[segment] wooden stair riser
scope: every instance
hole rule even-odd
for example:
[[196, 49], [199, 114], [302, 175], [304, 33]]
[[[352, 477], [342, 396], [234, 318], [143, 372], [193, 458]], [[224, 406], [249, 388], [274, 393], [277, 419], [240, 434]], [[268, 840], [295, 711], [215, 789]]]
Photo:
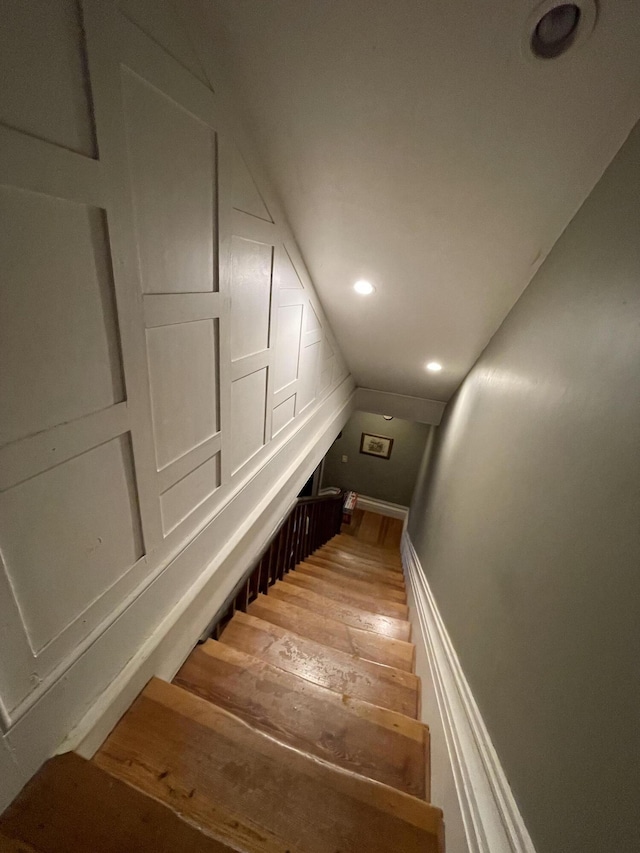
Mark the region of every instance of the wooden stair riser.
[[216, 706], [173, 685], [153, 680], [121, 721], [94, 759], [98, 765], [183, 814], [185, 818], [215, 832], [244, 850], [258, 847], [265, 853], [282, 853], [286, 850], [309, 853], [363, 853], [387, 853], [391, 850], [401, 850], [405, 853], [442, 853], [443, 830], [441, 810], [393, 789], [346, 772], [290, 748], [262, 734]]
[[343, 525], [341, 535], [348, 537], [359, 543], [369, 544], [381, 550], [390, 550], [396, 552], [399, 550], [404, 520], [385, 516], [357, 508], [354, 511], [349, 525]]
[[348, 625], [338, 620], [323, 616], [293, 604], [283, 602], [272, 593], [268, 596], [260, 595], [249, 607], [247, 612], [252, 615], [332, 648], [363, 658], [410, 672], [414, 672], [415, 656], [415, 644], [406, 642]]
[[352, 656], [327, 647], [243, 613], [237, 613], [226, 627], [221, 637], [222, 642], [273, 665], [334, 691], [344, 696], [352, 696], [417, 719], [419, 715], [419, 679], [415, 675]]
[[338, 582], [326, 581], [293, 571], [283, 578], [283, 583], [295, 584], [304, 588], [318, 593], [335, 600], [351, 604], [374, 613], [398, 619], [407, 620], [409, 613], [407, 605], [382, 599], [347, 588]]
[[322, 616], [327, 615], [331, 618], [351, 626], [408, 642], [411, 638], [411, 624], [407, 621], [381, 616], [351, 605], [333, 600], [291, 584], [277, 582], [273, 587], [269, 588], [268, 595], [282, 601], [294, 604]]
[[256, 728], [294, 747], [350, 771], [381, 782], [418, 797], [425, 798], [427, 794], [425, 782], [428, 777], [428, 731], [422, 723], [357, 699], [344, 699], [341, 695], [250, 656], [223, 643], [211, 641], [196, 648], [174, 679], [174, 683], [229, 711]]

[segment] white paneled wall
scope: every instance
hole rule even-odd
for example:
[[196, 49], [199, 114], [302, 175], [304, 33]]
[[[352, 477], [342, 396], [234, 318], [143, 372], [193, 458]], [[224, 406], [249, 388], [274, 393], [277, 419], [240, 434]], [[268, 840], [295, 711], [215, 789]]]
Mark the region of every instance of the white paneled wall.
[[[107, 0], [88, 0], [79, 7], [71, 0], [5, 0], [0, 38], [0, 217], [0, 392], [0, 705], [7, 746], [17, 725], [61, 678], [160, 577], [170, 577], [174, 558], [220, 518], [249, 482], [289, 445], [312, 414], [329, 408], [337, 390], [350, 380], [292, 238], [263, 190], [259, 191], [204, 71], [169, 3], [127, 2], [121, 12]], [[147, 635], [175, 602], [163, 601], [156, 595], [145, 612]], [[173, 583], [174, 596], [182, 594], [204, 565], [193, 562]], [[295, 452], [302, 459], [309, 449], [297, 440]], [[75, 716], [92, 701], [89, 690]], [[208, 560], [223, 542], [218, 536]], [[117, 672], [118, 660], [104, 674]]]

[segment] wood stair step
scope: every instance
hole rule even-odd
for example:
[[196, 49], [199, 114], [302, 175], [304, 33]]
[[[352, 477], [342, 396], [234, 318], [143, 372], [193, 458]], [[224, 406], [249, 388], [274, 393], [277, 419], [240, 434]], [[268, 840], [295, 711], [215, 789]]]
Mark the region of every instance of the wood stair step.
[[68, 753], [49, 760], [0, 817], [0, 850], [46, 853], [172, 853], [183, 850], [192, 853], [229, 853], [237, 848], [210, 837], [161, 803], [109, 774], [98, 766], [72, 753]]
[[337, 561], [356, 568], [374, 570], [380, 573], [390, 581], [404, 581], [404, 574], [401, 566], [380, 561], [365, 555], [360, 554], [347, 551], [339, 547], [328, 544], [314, 552], [314, 556], [321, 556], [326, 559]]
[[355, 627], [290, 603], [283, 602], [272, 594], [267, 596], [261, 595], [248, 606], [249, 614], [277, 625], [299, 635], [350, 654], [413, 673], [415, 661], [415, 647], [413, 643], [406, 642]]
[[270, 853], [337, 853], [386, 853], [397, 850], [406, 853], [444, 853], [442, 812], [427, 803], [379, 783], [365, 779], [290, 748], [256, 730], [223, 709], [172, 684], [152, 679], [93, 759], [101, 767], [179, 812], [185, 819], [217, 834], [243, 851]]
[[225, 628], [221, 636], [220, 641], [275, 666], [346, 696], [352, 696], [417, 719], [419, 715], [419, 678], [414, 674], [365, 660], [328, 647], [245, 613], [237, 612]]
[[331, 550], [339, 552], [348, 556], [360, 557], [360, 558], [379, 565], [392, 571], [402, 572], [402, 565], [400, 556], [394, 553], [389, 552], [385, 552], [371, 546], [358, 544], [339, 539], [339, 537], [335, 537], [323, 546], [323, 549]]
[[317, 550], [316, 553], [331, 553], [355, 559], [361, 560], [368, 565], [393, 574], [402, 574], [402, 563], [399, 557], [382, 557], [370, 551], [364, 551], [347, 547], [334, 539], [330, 539], [327, 543]]
[[333, 557], [319, 550], [306, 558], [305, 562], [338, 571], [345, 576], [373, 581], [395, 589], [405, 590], [405, 584], [404, 577], [398, 573], [375, 568], [364, 563], [355, 561], [344, 561], [338, 557]]
[[283, 578], [284, 584], [294, 584], [308, 590], [314, 591], [328, 598], [344, 602], [375, 613], [393, 618], [407, 620], [409, 613], [407, 605], [377, 598], [369, 594], [358, 592], [348, 589], [339, 582], [326, 581], [292, 571]]
[[268, 597], [291, 603], [322, 616], [326, 615], [335, 620], [341, 621], [345, 624], [385, 636], [405, 641], [410, 641], [411, 635], [411, 624], [406, 620], [395, 619], [375, 614], [352, 605], [330, 599], [324, 596], [291, 584], [286, 584], [280, 581], [268, 589]]
[[399, 545], [393, 544], [388, 547], [384, 547], [377, 542], [373, 541], [367, 541], [361, 538], [355, 536], [351, 533], [342, 531], [329, 541], [340, 543], [352, 548], [358, 548], [364, 550], [368, 550], [374, 553], [386, 556], [393, 559], [398, 559], [400, 549]]
[[355, 698], [344, 698], [335, 692], [244, 653], [224, 643], [210, 641], [194, 650], [174, 679], [174, 683], [227, 710], [254, 727], [289, 745], [350, 771], [389, 785], [417, 797], [426, 798], [428, 730], [422, 723]]
[[377, 583], [375, 579], [356, 578], [342, 573], [340, 571], [305, 560], [295, 566], [295, 571], [323, 580], [339, 584], [343, 589], [348, 589], [388, 601], [406, 604], [407, 596], [404, 590]]

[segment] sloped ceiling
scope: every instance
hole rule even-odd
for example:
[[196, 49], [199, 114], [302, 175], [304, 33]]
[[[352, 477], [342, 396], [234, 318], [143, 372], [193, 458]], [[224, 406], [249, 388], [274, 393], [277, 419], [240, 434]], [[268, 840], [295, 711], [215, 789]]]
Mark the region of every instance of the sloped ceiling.
[[[533, 60], [522, 46], [526, 22], [537, 3], [515, 0], [210, 0], [206, 6], [217, 56], [259, 148], [356, 382], [370, 388], [443, 400], [450, 397], [511, 308], [640, 115], [640, 8], [631, 0], [601, 0], [596, 29], [585, 43], [558, 60]], [[377, 288], [373, 296], [361, 298], [351, 288], [358, 278], [368, 278]], [[441, 374], [427, 374], [423, 365], [433, 358], [444, 364]]]

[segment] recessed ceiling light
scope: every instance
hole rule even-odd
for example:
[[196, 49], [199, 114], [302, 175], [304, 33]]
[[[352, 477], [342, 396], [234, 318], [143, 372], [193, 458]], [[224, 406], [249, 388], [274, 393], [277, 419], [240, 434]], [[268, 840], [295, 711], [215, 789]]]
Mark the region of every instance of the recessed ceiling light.
[[365, 280], [358, 280], [354, 285], [354, 290], [358, 293], [362, 295], [367, 295], [372, 293], [375, 289], [371, 283]]
[[442, 370], [442, 366], [439, 362], [434, 361], [427, 363], [426, 368], [426, 369], [432, 372], [438, 372]]
[[533, 10], [527, 21], [523, 46], [531, 56], [539, 60], [558, 59], [586, 40], [595, 26], [597, 15], [596, 0], [578, 0], [573, 3], [566, 3], [559, 0], [544, 0], [537, 8]]
[[545, 59], [554, 58], [560, 55], [570, 48], [576, 36], [581, 16], [581, 11], [578, 5], [571, 3], [562, 3], [549, 10], [541, 17], [532, 34], [531, 45], [533, 52], [538, 56]]
[[393, 419], [393, 416], [385, 415], [383, 415], [383, 419], [387, 421], [389, 421]]

